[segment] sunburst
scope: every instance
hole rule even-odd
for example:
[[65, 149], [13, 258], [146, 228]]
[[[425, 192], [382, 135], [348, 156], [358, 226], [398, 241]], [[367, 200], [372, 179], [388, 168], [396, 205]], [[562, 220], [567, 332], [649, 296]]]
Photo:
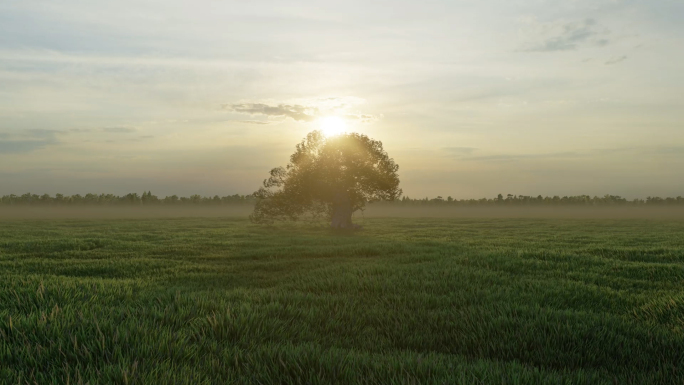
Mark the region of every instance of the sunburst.
[[340, 117], [334, 116], [327, 116], [329, 117], [324, 117], [319, 120], [320, 129], [326, 137], [330, 137], [342, 134], [346, 131], [347, 125], [344, 119]]

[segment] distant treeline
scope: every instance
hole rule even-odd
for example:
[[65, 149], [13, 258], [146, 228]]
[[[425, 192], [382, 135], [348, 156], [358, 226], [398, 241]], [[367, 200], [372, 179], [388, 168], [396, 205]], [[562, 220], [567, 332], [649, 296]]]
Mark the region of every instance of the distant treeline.
[[174, 195], [161, 198], [148, 191], [140, 195], [136, 193], [131, 193], [121, 196], [110, 194], [88, 194], [82, 195], [78, 194], [69, 196], [57, 193], [54, 197], [47, 194], [40, 195], [27, 193], [22, 195], [5, 195], [0, 198], [0, 205], [4, 206], [11, 205], [52, 206], [85, 206], [89, 205], [98, 206], [136, 205], [153, 206], [199, 205], [253, 205], [256, 200], [252, 195], [233, 195], [221, 197], [217, 196], [211, 197], [205, 197], [198, 195], [192, 195], [189, 197], [181, 197]]
[[465, 199], [455, 199], [450, 196], [446, 198], [440, 196], [433, 198], [413, 199], [408, 197], [404, 197], [398, 202], [389, 204], [412, 205], [467, 206], [621, 206], [684, 205], [684, 197], [680, 196], [674, 198], [648, 197], [645, 199], [637, 199], [629, 200], [620, 196], [615, 195], [593, 196], [586, 195], [570, 196], [555, 196], [551, 197], [518, 195], [508, 194], [505, 196], [498, 194], [497, 198]]
[[[121, 196], [110, 194], [63, 195], [59, 194], [52, 196], [46, 194], [40, 195], [27, 193], [22, 195], [5, 195], [0, 198], [0, 206], [20, 205], [29, 206], [77, 206], [92, 205], [107, 206], [126, 205], [149, 206], [174, 206], [191, 205], [214, 206], [243, 205], [253, 205], [257, 199], [251, 195], [241, 195], [237, 194], [221, 197], [217, 195], [212, 197], [193, 195], [189, 197], [167, 196], [163, 198], [157, 197], [148, 191], [140, 195], [136, 193], [131, 193]], [[629, 200], [620, 196], [612, 195], [605, 195], [601, 197], [585, 195], [573, 196], [555, 196], [551, 197], [516, 195], [509, 194], [505, 196], [500, 194], [495, 198], [467, 199], [442, 198], [444, 197], [415, 199], [405, 197], [393, 202], [378, 202], [374, 204], [398, 206], [641, 206], [684, 205], [684, 197], [680, 196], [673, 198], [648, 197], [644, 199], [637, 199]]]

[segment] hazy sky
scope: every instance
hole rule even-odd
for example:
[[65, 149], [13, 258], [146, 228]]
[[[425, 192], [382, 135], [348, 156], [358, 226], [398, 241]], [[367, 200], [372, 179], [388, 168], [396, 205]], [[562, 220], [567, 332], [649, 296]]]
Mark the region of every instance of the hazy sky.
[[631, 197], [684, 195], [684, 0], [658, 0], [334, 1], [152, 1], [0, 0], [0, 193], [123, 193], [150, 190], [157, 195], [222, 195], [254, 192], [272, 167], [285, 165], [297, 142], [319, 125], [322, 117], [334, 115], [345, 119], [349, 128], [380, 140], [399, 166], [402, 185], [406, 196], [494, 197], [497, 193], [558, 195], [611, 193]]

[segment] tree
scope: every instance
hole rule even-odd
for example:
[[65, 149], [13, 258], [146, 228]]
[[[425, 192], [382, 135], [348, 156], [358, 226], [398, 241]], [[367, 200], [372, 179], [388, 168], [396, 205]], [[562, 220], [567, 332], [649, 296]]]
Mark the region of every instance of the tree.
[[401, 196], [402, 191], [399, 187], [398, 167], [383, 149], [382, 142], [371, 139], [365, 135], [356, 133], [347, 133], [327, 138], [318, 131], [312, 131], [297, 145], [295, 153], [291, 155], [289, 164], [285, 167], [274, 168], [270, 172], [270, 177], [263, 182], [263, 186], [253, 194], [258, 198], [251, 220], [257, 223], [271, 223], [284, 220], [296, 220], [304, 215], [310, 214], [315, 217], [325, 217], [331, 220], [331, 227], [341, 229], [356, 228], [351, 219], [353, 212], [364, 208], [366, 203], [379, 200], [394, 200]]

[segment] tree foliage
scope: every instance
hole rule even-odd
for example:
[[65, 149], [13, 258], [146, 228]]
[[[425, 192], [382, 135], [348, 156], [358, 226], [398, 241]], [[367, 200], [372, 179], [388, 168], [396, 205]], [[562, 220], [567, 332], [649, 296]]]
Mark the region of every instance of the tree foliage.
[[400, 197], [402, 192], [399, 186], [398, 167], [383, 149], [382, 143], [359, 133], [348, 133], [327, 138], [318, 131], [312, 131], [298, 145], [287, 166], [274, 168], [270, 172], [270, 176], [254, 194], [258, 199], [251, 219], [257, 223], [270, 223], [281, 220], [296, 220], [304, 215], [330, 218], [341, 204], [349, 206], [351, 212], [362, 209], [369, 202], [380, 200], [391, 201]]

